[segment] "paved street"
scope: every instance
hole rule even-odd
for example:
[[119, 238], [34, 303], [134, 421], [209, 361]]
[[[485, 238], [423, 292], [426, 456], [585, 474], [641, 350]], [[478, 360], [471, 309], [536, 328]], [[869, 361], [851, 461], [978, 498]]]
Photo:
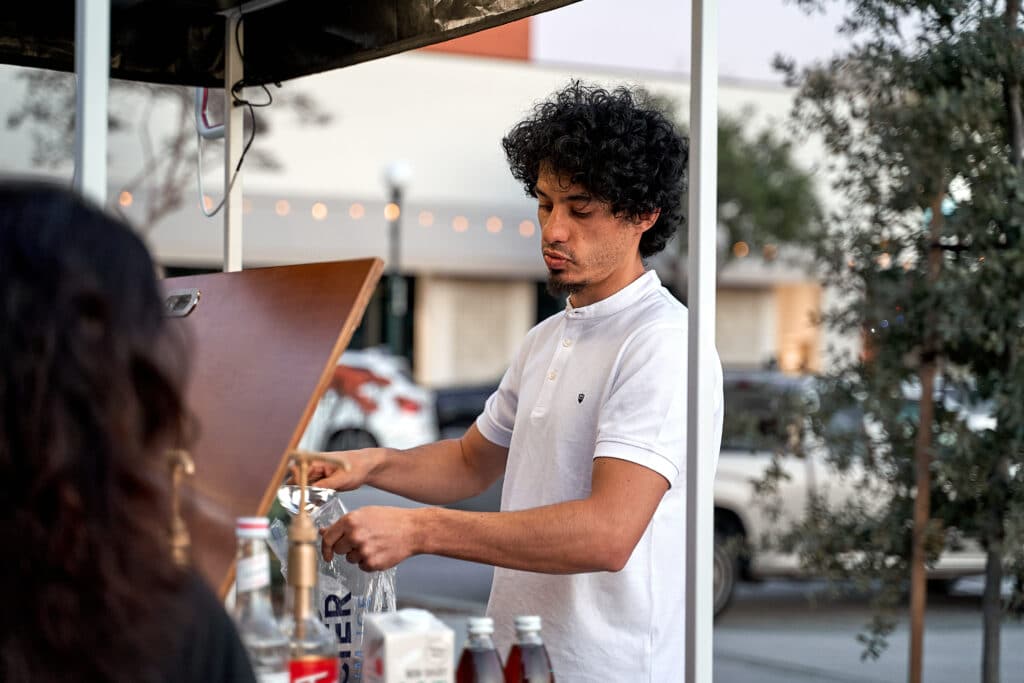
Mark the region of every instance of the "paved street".
[[[762, 584], [741, 584], [733, 604], [716, 622], [714, 637], [714, 683], [904, 683], [909, 634], [904, 620], [891, 637], [889, 648], [878, 661], [860, 661], [862, 647], [855, 637], [871, 618], [866, 598], [829, 599], [820, 594], [825, 586], [820, 582], [769, 581]], [[980, 580], [960, 580], [951, 596], [929, 596], [926, 624], [924, 680], [930, 683], [967, 683], [980, 680], [981, 625], [980, 596], [982, 588]], [[456, 629], [456, 648], [460, 650], [465, 637], [465, 617], [483, 614], [493, 572], [486, 566], [423, 555], [404, 562], [398, 569], [397, 583], [400, 606], [414, 605], [428, 608]], [[1024, 677], [1024, 623], [1008, 618], [1003, 626], [1001, 674], [1004, 683], [1020, 683]], [[373, 504], [410, 504], [406, 500], [378, 492], [352, 492], [344, 494], [351, 507]]]
[[[819, 583], [768, 582], [760, 585], [744, 586], [731, 607], [715, 624], [715, 683], [758, 682], [762, 683], [815, 681], [845, 683], [903, 683], [906, 679], [906, 659], [909, 647], [906, 621], [900, 624], [890, 639], [890, 647], [878, 661], [860, 661], [861, 646], [854, 637], [870, 617], [865, 598], [811, 600], [823, 586]], [[981, 624], [980, 581], [963, 580], [951, 596], [929, 596], [926, 624], [924, 680], [930, 683], [967, 683], [980, 680]], [[1021, 681], [1024, 664], [1024, 625], [1010, 618], [1003, 623], [1001, 680], [1007, 683]]]
[[[823, 587], [823, 583], [774, 581], [756, 585], [743, 585], [729, 610], [717, 621], [714, 634], [714, 683], [904, 683], [909, 637], [903, 622], [890, 639], [890, 649], [877, 661], [860, 661], [861, 645], [855, 640], [858, 631], [871, 617], [864, 598], [829, 599], [817, 596]], [[953, 595], [943, 597], [929, 596], [925, 649], [924, 679], [930, 683], [967, 683], [980, 680], [981, 622], [979, 581], [962, 580]], [[417, 557], [399, 567], [398, 584], [400, 604], [427, 607], [456, 629], [456, 648], [460, 648], [465, 636], [465, 617], [483, 612], [489, 585], [489, 571], [481, 566], [433, 557]], [[1020, 683], [1024, 669], [1024, 624], [1011, 619], [1004, 623], [1002, 642], [1002, 682]]]

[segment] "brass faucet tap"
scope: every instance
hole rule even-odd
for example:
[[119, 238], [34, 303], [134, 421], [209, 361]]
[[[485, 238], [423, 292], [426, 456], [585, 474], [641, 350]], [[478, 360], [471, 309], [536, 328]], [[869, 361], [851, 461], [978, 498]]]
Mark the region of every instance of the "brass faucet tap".
[[309, 513], [306, 508], [309, 466], [312, 461], [323, 461], [338, 465], [347, 472], [351, 469], [351, 465], [345, 457], [329, 453], [320, 453], [301, 451], [292, 451], [287, 456], [298, 465], [298, 484], [300, 488], [300, 500], [298, 512], [292, 521], [289, 530], [288, 576], [287, 581], [294, 591], [293, 612], [296, 634], [300, 638], [304, 637], [304, 624], [313, 609], [308, 598], [317, 582], [317, 550], [316, 546], [319, 536]]

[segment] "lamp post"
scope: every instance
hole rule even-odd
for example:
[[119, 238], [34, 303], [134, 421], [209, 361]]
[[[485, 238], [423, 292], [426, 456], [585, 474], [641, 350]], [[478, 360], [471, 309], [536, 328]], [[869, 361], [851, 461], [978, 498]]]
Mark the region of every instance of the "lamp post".
[[384, 170], [384, 180], [388, 190], [389, 202], [385, 209], [385, 217], [388, 223], [388, 239], [389, 253], [387, 269], [388, 292], [389, 296], [386, 329], [386, 336], [389, 347], [394, 355], [401, 356], [405, 354], [404, 331], [404, 320], [408, 307], [406, 283], [401, 272], [400, 252], [402, 200], [404, 191], [412, 177], [412, 167], [408, 162], [400, 160], [388, 164]]

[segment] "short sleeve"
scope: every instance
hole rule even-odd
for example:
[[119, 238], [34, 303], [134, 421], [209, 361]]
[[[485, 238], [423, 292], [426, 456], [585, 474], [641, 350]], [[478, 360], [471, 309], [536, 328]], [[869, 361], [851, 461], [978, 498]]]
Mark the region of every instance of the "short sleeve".
[[687, 361], [687, 333], [684, 326], [674, 324], [646, 327], [637, 331], [625, 343], [612, 373], [599, 416], [595, 453], [595, 457], [611, 457], [636, 463], [658, 472], [672, 485], [684, 468], [686, 440]]

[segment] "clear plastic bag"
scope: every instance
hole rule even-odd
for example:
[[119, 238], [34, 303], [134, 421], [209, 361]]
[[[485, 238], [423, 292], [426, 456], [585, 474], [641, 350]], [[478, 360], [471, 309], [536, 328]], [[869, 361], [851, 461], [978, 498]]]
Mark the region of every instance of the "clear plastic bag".
[[[322, 621], [337, 638], [343, 683], [361, 683], [362, 677], [364, 615], [369, 612], [389, 612], [396, 610], [395, 568], [379, 572], [365, 572], [356, 565], [349, 563], [344, 556], [335, 556], [331, 562], [326, 562], [318, 555], [317, 609]], [[339, 495], [329, 496], [325, 503], [312, 511], [311, 516], [315, 526], [319, 529], [328, 527], [343, 516], [346, 512]], [[281, 520], [274, 520], [271, 525], [268, 543], [280, 562], [283, 575], [287, 576], [288, 552], [287, 528]]]

